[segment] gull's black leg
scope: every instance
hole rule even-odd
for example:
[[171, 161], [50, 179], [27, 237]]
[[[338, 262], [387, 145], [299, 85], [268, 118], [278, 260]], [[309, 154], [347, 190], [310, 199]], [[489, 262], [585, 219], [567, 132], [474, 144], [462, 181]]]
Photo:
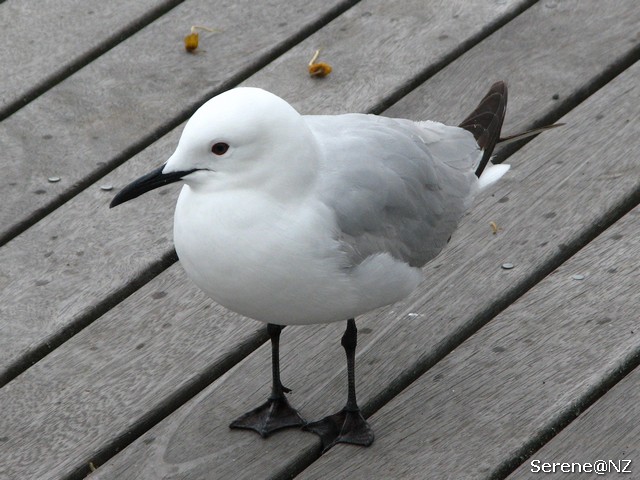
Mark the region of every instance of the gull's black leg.
[[273, 378], [272, 393], [265, 403], [235, 420], [230, 424], [230, 428], [245, 429], [250, 429], [255, 431], [263, 437], [267, 437], [276, 430], [291, 427], [300, 427], [306, 423], [297, 410], [291, 407], [285, 396], [290, 390], [282, 385], [280, 378], [279, 355], [279, 339], [282, 326], [268, 323], [267, 328], [270, 337], [272, 349], [272, 374]]
[[310, 431], [320, 436], [323, 444], [323, 452], [328, 450], [337, 443], [350, 443], [365, 446], [369, 446], [373, 443], [374, 437], [373, 431], [363, 417], [357, 404], [355, 386], [355, 354], [357, 343], [357, 331], [354, 318], [347, 321], [347, 327], [341, 342], [345, 350], [347, 361], [348, 389], [348, 396], [346, 405], [340, 412], [304, 426], [304, 430]]

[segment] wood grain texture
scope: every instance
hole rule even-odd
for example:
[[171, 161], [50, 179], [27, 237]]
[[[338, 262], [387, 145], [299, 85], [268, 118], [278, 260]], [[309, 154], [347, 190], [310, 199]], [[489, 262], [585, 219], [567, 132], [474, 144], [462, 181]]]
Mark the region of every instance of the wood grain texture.
[[[541, 462], [566, 462], [593, 463], [598, 460], [632, 460], [627, 469], [637, 475], [640, 452], [638, 441], [640, 434], [640, 426], [637, 420], [640, 415], [638, 403], [634, 400], [640, 387], [640, 369], [637, 368], [601, 398], [578, 418], [542, 448], [536, 452], [514, 472], [508, 478], [509, 480], [530, 479], [538, 478], [541, 473], [534, 473], [530, 462], [536, 459]], [[606, 322], [599, 328], [608, 330], [610, 322]], [[588, 478], [588, 474], [582, 473], [583, 478]], [[613, 470], [608, 476], [615, 477]], [[568, 472], [559, 475], [568, 476]], [[630, 479], [633, 475], [624, 475]], [[637, 335], [634, 327], [633, 335]]]
[[[93, 187], [90, 195], [83, 193], [12, 242], [1, 251], [0, 278], [5, 287], [0, 294], [0, 314], [0, 373], [28, 353], [93, 309], [105, 296], [122, 288], [170, 248], [170, 215], [174, 208], [169, 200], [158, 204], [147, 199], [111, 212], [104, 209], [106, 193]], [[68, 179], [47, 164], [47, 155], [83, 165], [67, 166], [73, 176], [89, 165], [84, 158], [100, 159], [102, 154], [118, 145], [123, 146], [122, 138], [137, 138], [145, 132], [131, 116], [140, 113], [152, 124], [148, 111], [134, 107], [145, 98], [133, 98], [146, 83], [137, 86], [130, 84], [142, 75], [121, 59], [133, 48], [140, 50], [140, 55], [150, 49], [161, 66], [170, 61], [177, 72], [188, 61], [193, 62], [188, 82], [179, 91], [206, 92], [208, 63], [216, 58], [184, 56], [184, 52], [176, 50], [175, 38], [165, 39], [163, 31], [172, 27], [176, 32], [183, 23], [176, 20], [185, 12], [180, 7], [66, 81], [37, 102], [12, 117], [20, 130], [8, 143], [21, 139], [32, 148], [34, 144], [26, 133], [23, 116], [30, 111], [37, 112], [56, 101], [57, 92], [66, 88], [70, 96], [88, 102], [92, 93], [88, 87], [79, 85], [91, 74], [100, 78], [116, 78], [124, 72], [130, 77], [119, 83], [111, 82], [109, 89], [96, 97], [96, 109], [103, 101], [112, 110], [118, 102], [127, 113], [101, 124], [101, 128], [109, 131], [96, 146], [102, 153], [92, 149], [83, 151], [81, 156], [58, 150], [55, 145], [48, 151], [27, 160], [26, 149], [20, 156], [21, 160], [11, 167], [24, 171], [23, 180], [34, 179], [39, 168], [52, 169], [40, 174], [38, 196], [64, 193]], [[485, 21], [492, 21], [519, 3], [493, 5], [464, 2], [465, 9], [446, 2], [446, 8], [429, 7], [429, 18], [443, 25], [450, 23], [460, 30], [478, 28], [470, 10], [481, 12]], [[51, 125], [65, 131], [61, 139], [47, 139], [64, 148], [72, 148], [74, 141], [82, 151], [84, 142], [93, 142], [87, 133], [80, 135], [77, 128], [91, 128], [82, 124], [85, 113], [65, 125]], [[168, 145], [177, 143], [175, 130], [170, 137], [142, 154], [147, 170], [164, 161], [172, 150]], [[365, 21], [359, 28], [376, 46], [379, 24], [370, 22], [367, 9], [331, 28], [339, 30], [345, 25]], [[323, 111], [327, 106], [307, 74], [302, 75], [292, 66], [283, 72], [291, 80], [302, 76], [307, 90], [314, 89], [307, 108]], [[124, 185], [145, 171], [141, 168], [126, 168], [101, 180], [98, 184]], [[398, 15], [412, 22], [414, 32], [420, 25], [409, 17], [423, 9], [422, 3], [398, 4]], [[232, 44], [233, 38], [219, 40], [223, 55], [240, 56], [242, 43]], [[358, 8], [378, 8], [377, 23], [394, 14], [384, 2], [358, 5]], [[174, 91], [164, 99], [165, 107], [179, 104], [181, 93]], [[394, 76], [376, 86], [379, 97], [396, 81]], [[219, 18], [232, 26], [241, 20], [233, 7], [227, 14], [231, 19]], [[203, 12], [190, 3], [188, 21], [195, 22]], [[354, 109], [362, 111], [368, 109], [370, 99], [359, 97]], [[159, 67], [150, 60], [148, 64], [138, 66], [142, 72], [155, 72]], [[46, 179], [49, 174], [58, 174], [64, 178], [60, 183], [49, 184]], [[38, 117], [32, 125], [41, 129], [50, 122]], [[25, 199], [18, 195], [10, 197], [17, 207]], [[350, 97], [346, 85], [339, 86], [342, 97]], [[72, 112], [61, 105], [52, 114]], [[437, 55], [423, 61], [423, 66], [438, 59]], [[397, 41], [385, 48], [400, 49]], [[174, 84], [162, 77], [168, 84], [162, 88], [174, 88]], [[24, 185], [14, 181], [25, 196]], [[12, 215], [10, 206], [0, 214]], [[268, 35], [260, 45], [267, 49]], [[145, 95], [154, 96], [160, 93], [145, 91]], [[374, 49], [369, 55], [382, 55]], [[160, 62], [161, 51], [167, 58]], [[424, 35], [434, 35], [431, 28]], [[136, 243], [130, 240], [135, 231]], [[75, 250], [78, 244], [88, 247]], [[112, 258], [117, 251], [120, 258]]]
[[455, 124], [460, 123], [459, 109], [468, 114], [475, 106], [475, 95], [483, 95], [485, 87], [479, 88], [479, 84], [489, 86], [493, 81], [504, 80], [509, 84], [509, 98], [504, 133], [516, 132], [529, 128], [534, 120], [551, 115], [553, 111], [575, 103], [575, 98], [594, 91], [594, 82], [633, 52], [639, 57], [640, 38], [636, 28], [640, 20], [640, 10], [634, 0], [625, 0], [618, 2], [603, 2], [596, 0], [553, 0], [539, 2], [517, 17], [403, 98], [383, 113], [387, 116], [400, 116], [416, 119], [436, 119], [444, 123]]
[[0, 24], [2, 28], [2, 41], [0, 45], [0, 63], [3, 67], [3, 73], [0, 77], [0, 113], [8, 107], [21, 101], [25, 103], [24, 98], [43, 88], [46, 84], [63, 75], [72, 68], [108, 45], [116, 43], [122, 36], [155, 13], [168, 9], [178, 2], [171, 0], [161, 1], [151, 0], [132, 2], [121, 0], [104, 3], [97, 0], [47, 0], [36, 2], [22, 2], [18, 0], [8, 0], [0, 3]]
[[[632, 164], [635, 146], [625, 119], [636, 118], [637, 95], [632, 92], [627, 110], [586, 109], [587, 131], [591, 135], [585, 148], [590, 152], [579, 162], [563, 166], [553, 163], [565, 160], [564, 148], [572, 155], [582, 154], [580, 149], [571, 145], [583, 140], [582, 126], [570, 130], [570, 140], [541, 151], [530, 151], [524, 159], [529, 163], [529, 170], [516, 169], [511, 181], [493, 198], [486, 198], [456, 237], [453, 250], [427, 270], [434, 290], [419, 292], [409, 301], [361, 320], [361, 350], [367, 349], [358, 367], [362, 397], [369, 406], [397, 372], [411, 368], [418, 356], [422, 362], [442, 342], [442, 338], [458, 330], [481, 309], [499, 297], [498, 293], [511, 286], [512, 279], [522, 280], [579, 233], [630, 191], [638, 172]], [[101, 473], [104, 479], [123, 466], [123, 462], [131, 461], [122, 477], [156, 478], [166, 474], [181, 478], [197, 477], [196, 473], [225, 472], [247, 478], [253, 472], [260, 476], [281, 469], [292, 460], [275, 455], [284, 451], [294, 453], [318, 447], [314, 436], [295, 433], [278, 435], [265, 442], [245, 432], [228, 433], [226, 425], [233, 416], [263, 400], [268, 391], [268, 355], [263, 351], [235, 370], [167, 421], [168, 429], [154, 429]], [[75, 395], [65, 396], [64, 405], [77, 411], [75, 420], [56, 411], [59, 398], [45, 402], [39, 407], [22, 399], [30, 395], [29, 383], [46, 381], [53, 392], [59, 377], [64, 378], [74, 367], [67, 362], [74, 362], [76, 349], [82, 350], [82, 343], [70, 343], [68, 348], [45, 360], [15, 381], [26, 379], [20, 394], [12, 398], [25, 403], [25, 408], [15, 410], [17, 414], [64, 419], [69, 425], [70, 436], [91, 424], [97, 428], [89, 431], [96, 436], [87, 448], [83, 447], [87, 437], [68, 440], [62, 450], [73, 457], [66, 461], [64, 469], [91, 458], [90, 453], [110, 439], [125, 432], [151, 409], [156, 397], [182, 387], [179, 370], [162, 387], [162, 393], [153, 389], [155, 375], [162, 374], [165, 366], [160, 359], [165, 356], [180, 365], [181, 354], [171, 349], [172, 335], [160, 335], [159, 344], [155, 344], [156, 360], [148, 362], [150, 369], [146, 374], [135, 377], [135, 370], [146, 363], [144, 355], [127, 343], [134, 356], [124, 356], [123, 363], [114, 363], [104, 370], [104, 388], [98, 389], [103, 412], [93, 421], [91, 411], [98, 400], [86, 401], [86, 397]], [[302, 353], [305, 357], [285, 352], [287, 368], [284, 374], [285, 383], [294, 389], [293, 402], [312, 418], [339, 407], [344, 401], [343, 355], [339, 345], [340, 325], [333, 330], [284, 330], [282, 349]], [[113, 245], [111, 249], [132, 259], [160, 234], [168, 236], [171, 228], [150, 226], [144, 216], [162, 219], [162, 206], [155, 200], [130, 205], [131, 218], [127, 215], [128, 228], [117, 236], [128, 235], [141, 225], [146, 227], [134, 243], [129, 237]], [[105, 358], [117, 360], [123, 353], [122, 341], [109, 342], [110, 332], [96, 334], [105, 349], [96, 360], [96, 365], [71, 378], [70, 394], [82, 392], [96, 381], [95, 370]], [[476, 272], [473, 280], [488, 272], [502, 277], [501, 281], [487, 282], [477, 286], [462, 282], [461, 288], [470, 290], [459, 306], [447, 305], [467, 271]], [[576, 204], [587, 210], [593, 207], [593, 212], [573, 212], [575, 203], [558, 210], [556, 204], [563, 206], [566, 194], [558, 184], [547, 185], [547, 180], [557, 175], [567, 177], [567, 188], [585, 189]], [[41, 443], [24, 443], [42, 451], [38, 461], [50, 454], [56, 459], [64, 456], [56, 448], [58, 430], [43, 436]], [[397, 314], [404, 324], [423, 328], [417, 334], [404, 331], [396, 344], [388, 340], [395, 325], [388, 320]], [[515, 271], [506, 272], [498, 269], [505, 255], [519, 255], [526, 249], [532, 249], [531, 256], [523, 255], [524, 264], [517, 262]], [[487, 223], [495, 219], [494, 210], [502, 215], [498, 222], [503, 229], [496, 238], [491, 235]], [[423, 326], [428, 316], [440, 318], [443, 313], [452, 320], [450, 324]], [[478, 257], [494, 247], [502, 249], [488, 261], [471, 268]], [[386, 360], [391, 350], [400, 357], [398, 369], [389, 371]], [[169, 315], [180, 309], [180, 302], [168, 298], [162, 305]], [[611, 133], [612, 137], [599, 146], [594, 143], [603, 137], [592, 134], [598, 125], [605, 130], [598, 135]], [[546, 135], [537, 140], [537, 145], [545, 145], [568, 131]], [[126, 339], [144, 338], [145, 329], [126, 330]], [[543, 174], [531, 176], [540, 155], [545, 156]], [[131, 308], [131, 316], [148, 318], [143, 307]], [[532, 189], [518, 196], [515, 192], [531, 179], [533, 183]], [[531, 194], [542, 197], [529, 210], [523, 211], [522, 206], [531, 203]], [[539, 233], [540, 243], [550, 240], [547, 248], [530, 246]], [[105, 207], [111, 197], [104, 192], [95, 190]], [[192, 352], [195, 358], [208, 347], [201, 342]], [[611, 168], [609, 151], [623, 160]], [[437, 295], [421, 311], [413, 308], [426, 303], [431, 291]], [[588, 164], [587, 172], [573, 173], [583, 160]], [[130, 383], [118, 384], [118, 376], [136, 378]], [[67, 293], [69, 305], [79, 301], [80, 296]], [[442, 265], [449, 265], [451, 274], [442, 274]], [[124, 172], [118, 182], [136, 177], [134, 172], [129, 178]], [[69, 217], [59, 217], [57, 224], [64, 224]], [[598, 164], [600, 155], [609, 160], [604, 164]], [[386, 335], [387, 340], [377, 344], [377, 338]], [[157, 150], [163, 161], [166, 157], [164, 150]], [[201, 332], [196, 325], [184, 329]], [[470, 105], [479, 98], [470, 94]], [[108, 227], [95, 235], [109, 234]], [[589, 198], [590, 188], [595, 190], [594, 198]], [[82, 222], [76, 229], [90, 228]], [[373, 349], [381, 349], [378, 355], [372, 356]], [[149, 167], [157, 165], [149, 156]], [[33, 465], [27, 465], [25, 471], [32, 472]], [[25, 454], [20, 445], [13, 449]], [[93, 293], [97, 298], [101, 295], [98, 288]], [[228, 387], [216, 389], [223, 381]], [[207, 318], [195, 313], [203, 323]], [[37, 373], [38, 380], [26, 375]], [[135, 244], [130, 251], [124, 244]], [[322, 102], [321, 96], [314, 97], [316, 102]], [[541, 251], [541, 260], [533, 258]], [[105, 255], [105, 263], [114, 255]], [[154, 447], [145, 450], [145, 442]], [[142, 356], [139, 365], [136, 351]], [[95, 259], [93, 265], [99, 266], [101, 262]], [[459, 119], [468, 112], [461, 110]], [[413, 338], [413, 342], [405, 342], [407, 337]], [[151, 393], [137, 395], [140, 390]], [[483, 215], [483, 208], [492, 210]], [[513, 240], [504, 242], [505, 235]], [[617, 139], [624, 145], [614, 145]], [[114, 407], [114, 397], [120, 402]], [[29, 439], [37, 435], [32, 430]], [[462, 262], [464, 255], [470, 262]], [[31, 241], [40, 242], [36, 236]], [[437, 338], [430, 338], [433, 331]], [[202, 363], [195, 368], [202, 370]], [[519, 246], [517, 242], [529, 242]]]
[[[170, 118], [191, 99], [222, 83], [314, 20], [322, 12], [340, 3], [328, 3], [321, 12], [302, 2], [279, 6], [277, 2], [266, 2], [246, 18], [242, 2], [226, 8], [207, 2], [187, 2], [70, 78], [24, 109], [2, 122], [3, 154], [0, 160], [3, 170], [0, 194], [6, 199], [0, 212], [5, 231], [45, 203], [64, 195], [84, 176], [103, 167], [109, 155], [117, 155], [127, 142], [133, 142], [152, 131], [152, 122]], [[97, 305], [123, 289], [171, 249], [172, 214], [176, 195], [153, 202], [147, 200], [148, 209], [140, 209], [140, 203], [111, 212], [106, 208], [114, 193], [100, 190], [100, 185], [112, 185], [118, 188], [166, 160], [176, 145], [181, 126], [141, 154], [139, 166], [127, 166], [105, 177], [0, 250], [0, 379], [8, 378], [7, 372], [37, 348], [94, 311]], [[215, 19], [226, 24], [231, 31], [221, 37], [203, 35], [200, 54], [186, 54], [182, 45], [183, 28], [211, 17], [210, 9], [225, 11]], [[269, 29], [261, 28], [258, 40], [238, 33], [241, 25], [258, 27], [262, 15], [271, 16], [277, 9], [281, 23]], [[216, 71], [218, 80], [211, 79], [207, 69], [217, 62], [226, 64], [225, 72]], [[48, 183], [47, 178], [53, 175], [62, 177], [59, 183]], [[216, 49], [207, 49], [208, 42], [215, 40]], [[167, 62], [172, 64], [171, 70], [160, 72]], [[152, 89], [144, 78], [150, 78], [154, 84]], [[104, 91], [94, 91], [103, 82]]]
[[83, 317], [94, 315], [94, 310], [106, 299], [119, 293], [164, 255], [171, 251], [173, 214], [178, 189], [169, 187], [151, 193], [149, 204], [154, 208], [135, 216], [136, 205], [125, 205], [115, 210], [107, 208], [114, 192], [102, 190], [99, 186], [110, 185], [119, 188], [162, 163], [169, 156], [178, 140], [179, 132], [174, 131], [89, 188], [22, 234], [0, 248], [0, 378], [5, 378], [16, 364], [22, 362], [38, 347], [51, 341], [64, 330], [81, 321]]
[[[367, 0], [358, 4], [253, 75], [243, 84], [265, 88], [281, 96], [305, 114], [367, 112], [377, 107], [391, 95], [427, 70], [434, 70], [439, 65], [461, 53], [463, 46], [470, 47], [499, 24], [507, 20], [534, 2], [519, 0], [497, 1], [453, 1], [441, 0], [425, 2], [420, 0], [393, 2], [381, 0]], [[320, 60], [330, 63], [333, 68], [331, 75], [323, 79], [312, 78], [307, 75], [291, 75], [291, 72], [299, 71], [317, 48], [322, 48]], [[485, 92], [481, 91], [473, 100], [478, 101]], [[487, 88], [492, 82], [486, 81]], [[469, 113], [475, 105], [464, 114]]]
[[[612, 214], [621, 202], [638, 193], [639, 166], [635, 160], [639, 148], [632, 120], [637, 114], [640, 91], [634, 79], [640, 70], [636, 65], [567, 116], [567, 128], [551, 131], [530, 143], [514, 157], [514, 169], [489, 197], [485, 195], [455, 235], [448, 250], [424, 269], [427, 280], [421, 289], [397, 305], [361, 316], [357, 367], [359, 399], [366, 412], [378, 404], [406, 377], [425, 368], [480, 318], [523, 289], [533, 277], [553, 262], [592, 225]], [[319, 451], [317, 438], [296, 433], [281, 433], [264, 442], [249, 432], [227, 432], [227, 422], [233, 415], [220, 418], [220, 412], [241, 402], [234, 414], [241, 414], [246, 404], [255, 405], [267, 394], [269, 378], [264, 373], [267, 356], [264, 350], [260, 362], [253, 355], [220, 381], [216, 382], [98, 470], [95, 478], [200, 478], [205, 471], [243, 478], [270, 476]], [[345, 364], [339, 342], [340, 326], [285, 330], [282, 343], [299, 354], [283, 359], [283, 382], [295, 383], [293, 401], [307, 418], [313, 419], [342, 407], [345, 393]], [[392, 435], [392, 431], [374, 418], [372, 423], [379, 436]], [[339, 463], [356, 454], [358, 449], [340, 451]], [[287, 458], [268, 456], [269, 468], [265, 465], [266, 452], [287, 452]], [[461, 447], [441, 436], [441, 449]], [[494, 236], [488, 223], [495, 220], [503, 230]], [[499, 268], [506, 260], [516, 264], [512, 271]], [[564, 325], [558, 334], [571, 335], [572, 325]], [[400, 432], [409, 428], [405, 424], [393, 426]], [[243, 396], [255, 392], [249, 401]], [[207, 433], [198, 427], [207, 424]], [[437, 401], [446, 406], [442, 396]]]
[[223, 373], [235, 357], [244, 355], [267, 338], [262, 324], [239, 317], [213, 304], [187, 279], [180, 265], [174, 265], [12, 382], [0, 390], [0, 408], [3, 412], [1, 434], [2, 459], [0, 473], [1, 479], [51, 479], [62, 478], [96, 460], [95, 455], [119, 438], [125, 438], [171, 403], [174, 395], [206, 380], [210, 381]]
[[[3, 171], [0, 194], [4, 200], [0, 215], [0, 239], [32, 222], [31, 216], [39, 217], [81, 188], [83, 183], [114, 166], [177, 124], [209, 96], [245, 76], [311, 26], [324, 14], [350, 2], [343, 0], [324, 2], [320, 8], [310, 0], [283, 3], [273, 0], [256, 4], [247, 0], [236, 2], [188, 0], [60, 83], [2, 122], [0, 137], [3, 153], [0, 161]], [[194, 55], [185, 52], [183, 40], [191, 25], [204, 23], [223, 31], [216, 34], [202, 34], [198, 53]], [[53, 175], [62, 180], [52, 184], [46, 180]], [[277, 22], [264, 20], [277, 17]]]
[[[208, 387], [165, 420], [138, 439], [132, 447], [127, 448], [89, 477], [100, 479], [122, 478], [127, 480], [152, 478], [165, 479], [222, 478], [254, 479], [270, 477], [287, 466], [294, 454], [305, 448], [320, 448], [316, 436], [295, 429], [275, 434], [265, 440], [253, 432], [230, 430], [228, 424], [236, 417], [263, 402], [269, 394], [270, 350], [269, 345], [264, 345], [253, 354]], [[288, 398], [307, 420], [325, 412], [308, 400], [313, 397], [332, 403], [336, 398], [324, 396], [322, 386], [337, 372], [316, 368], [324, 362], [333, 367], [332, 357], [341, 357], [339, 341], [344, 324], [308, 327], [292, 326], [284, 329], [281, 339], [282, 382], [293, 391]]]
[[[638, 207], [513, 304], [372, 417], [371, 421], [378, 429], [378, 440], [369, 451], [338, 446], [314, 464], [299, 477], [306, 479], [339, 478], [394, 478], [423, 479], [428, 471], [430, 478], [455, 479], [464, 478], [489, 479], [502, 464], [519, 455], [523, 446], [575, 410], [599, 385], [640, 352], [640, 338], [638, 334], [637, 293], [640, 288], [640, 257], [640, 207]], [[583, 281], [574, 280], [572, 276], [579, 273], [586, 277]], [[626, 444], [618, 443], [608, 448], [624, 448]]]

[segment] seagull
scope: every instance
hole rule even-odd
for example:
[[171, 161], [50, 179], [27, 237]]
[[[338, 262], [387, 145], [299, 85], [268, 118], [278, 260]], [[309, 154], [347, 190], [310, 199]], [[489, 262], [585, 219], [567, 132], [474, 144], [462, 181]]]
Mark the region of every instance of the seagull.
[[[325, 451], [337, 443], [371, 446], [375, 435], [358, 407], [355, 384], [356, 316], [404, 299], [424, 280], [421, 267], [437, 256], [447, 243], [478, 192], [496, 182], [510, 167], [489, 162], [496, 144], [535, 135], [547, 127], [500, 139], [500, 133], [506, 110], [507, 88], [504, 82], [495, 83], [477, 107], [458, 127], [431, 121], [411, 121], [368, 114], [302, 115], [283, 99], [260, 88], [234, 88], [210, 99], [195, 112], [184, 128], [175, 151], [164, 165], [124, 187], [112, 200], [111, 208], [163, 185], [183, 181], [174, 216], [174, 243], [179, 260], [190, 279], [217, 303], [244, 316], [266, 323], [272, 350], [272, 391], [266, 402], [230, 423], [230, 428], [251, 429], [265, 437], [282, 428], [301, 427], [320, 436]], [[331, 323], [346, 320], [346, 329], [341, 341], [347, 360], [347, 403], [342, 410], [317, 421], [307, 423], [284, 395], [290, 392], [280, 380], [279, 343], [282, 326]]]

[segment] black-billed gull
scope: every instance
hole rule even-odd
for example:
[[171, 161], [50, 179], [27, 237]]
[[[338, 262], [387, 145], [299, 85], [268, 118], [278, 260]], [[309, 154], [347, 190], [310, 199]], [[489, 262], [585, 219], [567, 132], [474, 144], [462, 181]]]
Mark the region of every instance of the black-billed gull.
[[[338, 442], [371, 445], [374, 435], [357, 406], [355, 388], [356, 316], [404, 298], [423, 280], [422, 267], [443, 249], [478, 191], [496, 181], [509, 169], [507, 165], [493, 165], [488, 161], [499, 138], [507, 102], [506, 84], [495, 83], [474, 112], [457, 127], [430, 121], [414, 121], [361, 114], [302, 116], [282, 98], [257, 88], [236, 88], [214, 97], [197, 110], [185, 126], [177, 148], [166, 164], [128, 185], [113, 199], [112, 207], [168, 183], [184, 181], [177, 204], [174, 223], [174, 240], [177, 254], [188, 276], [216, 302], [242, 315], [267, 323], [273, 353], [273, 392], [266, 403], [235, 420], [230, 427], [252, 429], [265, 436], [280, 428], [301, 426], [321, 436], [325, 450]], [[326, 323], [348, 321], [342, 344], [347, 355], [348, 399], [344, 409], [317, 422], [307, 423], [286, 399], [279, 371], [279, 338], [283, 325]]]

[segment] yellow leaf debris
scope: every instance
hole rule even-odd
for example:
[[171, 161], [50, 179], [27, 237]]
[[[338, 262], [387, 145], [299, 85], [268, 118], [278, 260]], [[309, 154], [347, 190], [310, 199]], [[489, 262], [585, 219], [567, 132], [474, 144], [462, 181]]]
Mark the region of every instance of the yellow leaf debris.
[[499, 227], [495, 221], [490, 221], [489, 224], [492, 230], [492, 233], [495, 235], [500, 231], [503, 229]]
[[184, 37], [184, 44], [186, 51], [193, 54], [198, 47], [199, 43], [199, 35], [197, 30], [203, 30], [209, 32], [215, 33], [218, 31], [207, 27], [201, 26], [192, 26], [191, 29], [190, 34]]
[[311, 60], [308, 65], [308, 69], [309, 73], [312, 77], [325, 77], [332, 72], [332, 68], [329, 64], [324, 62], [315, 63], [321, 51], [318, 49]]

